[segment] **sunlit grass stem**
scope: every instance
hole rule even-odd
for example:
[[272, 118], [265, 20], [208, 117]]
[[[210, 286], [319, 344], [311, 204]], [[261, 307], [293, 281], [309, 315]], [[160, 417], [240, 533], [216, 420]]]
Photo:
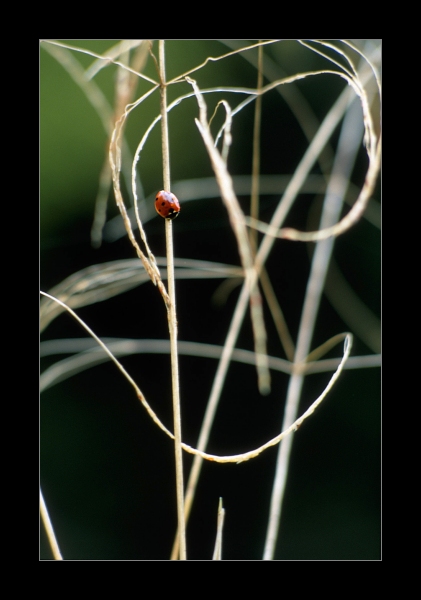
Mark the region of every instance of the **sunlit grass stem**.
[[[165, 220], [169, 303], [167, 307], [171, 349], [172, 393], [173, 397], [174, 439], [175, 453], [177, 509], [178, 521], [178, 532], [181, 560], [187, 560], [184, 509], [184, 496], [183, 467], [181, 441], [181, 417], [179, 387], [178, 356], [177, 347], [177, 325], [174, 268], [172, 222], [169, 218]], [[165, 49], [164, 40], [159, 40], [159, 63], [161, 87], [162, 144], [164, 189], [170, 192], [170, 167], [167, 108], [165, 62]]]

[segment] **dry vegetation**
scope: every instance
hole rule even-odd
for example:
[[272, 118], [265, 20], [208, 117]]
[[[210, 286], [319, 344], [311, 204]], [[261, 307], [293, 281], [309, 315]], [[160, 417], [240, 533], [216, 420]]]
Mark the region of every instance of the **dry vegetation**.
[[[41, 396], [41, 558], [84, 560], [176, 559], [376, 559], [380, 558], [379, 516], [379, 394], [380, 336], [378, 296], [380, 129], [380, 44], [378, 40], [196, 41], [41, 41], [41, 278], [48, 282], [41, 299], [42, 361]], [[182, 211], [176, 220], [163, 220], [154, 212], [154, 197], [158, 189], [170, 190], [178, 196]], [[77, 260], [73, 263], [70, 250], [56, 241], [65, 230], [60, 220], [78, 223]], [[81, 181], [86, 156], [86, 173], [98, 182], [89, 250], [85, 198], [91, 196], [89, 180]], [[82, 135], [107, 151], [74, 150], [59, 138]], [[69, 200], [61, 182], [52, 183], [58, 164], [75, 187]], [[354, 476], [355, 504], [345, 507]], [[64, 76], [55, 92], [48, 86]], [[88, 111], [90, 122], [85, 128], [82, 114]], [[64, 212], [54, 223], [51, 215], [58, 210]], [[296, 461], [290, 450], [297, 439]], [[55, 239], [55, 256], [47, 247]], [[57, 156], [50, 152], [55, 137]], [[371, 459], [360, 458], [372, 448]], [[84, 103], [79, 118], [76, 103]]]

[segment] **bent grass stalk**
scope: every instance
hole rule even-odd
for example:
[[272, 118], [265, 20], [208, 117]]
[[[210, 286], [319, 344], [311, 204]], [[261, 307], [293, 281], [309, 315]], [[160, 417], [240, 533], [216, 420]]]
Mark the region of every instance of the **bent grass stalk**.
[[[345, 112], [350, 100], [349, 90], [345, 89], [334, 104], [321, 124], [318, 131], [306, 151], [286, 189], [280, 202], [273, 216], [270, 226], [276, 229], [280, 228], [311, 169]], [[218, 366], [197, 444], [197, 448], [202, 451], [206, 448], [209, 438], [211, 429], [218, 405], [220, 396], [228, 370], [234, 348], [245, 313], [250, 293], [249, 286], [243, 284], [225, 343], [223, 352]], [[260, 269], [264, 264], [269, 254], [273, 244], [274, 238], [265, 232], [254, 262], [255, 269], [251, 276], [250, 287], [254, 285]], [[186, 515], [190, 512], [202, 464], [198, 455], [194, 460], [187, 485], [185, 504], [186, 508]], [[174, 544], [172, 557], [176, 552], [176, 543]], [[375, 164], [379, 167], [379, 163]]]
[[[172, 241], [172, 221], [166, 220], [165, 228], [167, 247], [168, 293], [161, 278], [155, 258], [149, 249], [139, 217], [135, 187], [135, 167], [143, 140], [139, 145], [132, 168], [132, 181], [136, 218], [146, 250], [146, 256], [136, 242], [120, 189], [121, 151], [123, 126], [129, 113], [160, 86], [161, 93], [161, 114], [150, 127], [162, 120], [163, 173], [164, 189], [171, 191], [170, 179], [167, 113], [190, 94], [182, 95], [168, 107], [166, 103], [167, 84], [181, 82], [184, 77], [210, 62], [238, 53], [244, 54], [244, 47], [219, 57], [208, 57], [204, 63], [166, 83], [164, 41], [159, 41], [159, 83], [149, 78], [142, 77], [154, 87], [136, 101], [126, 107], [111, 136], [110, 153], [111, 170], [116, 198], [128, 235], [153, 283], [159, 287], [167, 308], [170, 338], [173, 391], [174, 435], [162, 424], [133, 380], [109, 350], [66, 304], [50, 295], [44, 294], [72, 314], [99, 343], [134, 387], [140, 400], [156, 424], [174, 440], [176, 460], [177, 481], [178, 543], [181, 549], [180, 558], [186, 558], [185, 539], [185, 524], [193, 497], [202, 459], [218, 462], [241, 462], [258, 456], [265, 449], [278, 443], [290, 433], [298, 428], [303, 420], [312, 413], [330, 389], [342, 370], [350, 352], [352, 339], [350, 333], [345, 336], [344, 356], [324, 392], [299, 419], [294, 420], [283, 432], [259, 448], [242, 454], [222, 457], [204, 452], [215, 412], [228, 367], [235, 351], [234, 346], [251, 293], [257, 289], [259, 277], [263, 277], [265, 261], [276, 237], [302, 241], [319, 241], [344, 232], [359, 219], [365, 209], [377, 178], [380, 162], [380, 140], [376, 137], [364, 87], [350, 58], [338, 48], [329, 43], [310, 40], [302, 43], [334, 64], [340, 71], [323, 70], [299, 74], [274, 82], [263, 88], [261, 78], [255, 91], [237, 88], [230, 91], [248, 94], [248, 98], [232, 111], [225, 101], [220, 102], [226, 107], [227, 117], [221, 132], [223, 137], [222, 161], [215, 170], [224, 184], [220, 187], [230, 190], [221, 174], [225, 170], [230, 141], [229, 127], [232, 116], [251, 101], [279, 85], [321, 73], [331, 73], [343, 77], [353, 89], [361, 101], [364, 116], [365, 136], [369, 164], [364, 185], [351, 211], [339, 223], [322, 222], [318, 231], [302, 232], [289, 228], [280, 229], [287, 213], [308, 174], [309, 169], [320, 154], [332, 130], [346, 107], [345, 91], [324, 121], [290, 182], [270, 224], [263, 224], [258, 221], [258, 212], [255, 203], [250, 220], [236, 212], [229, 212], [233, 229], [239, 241], [240, 254], [245, 272], [245, 279], [216, 374], [197, 449], [182, 443], [178, 385], [177, 330]], [[326, 351], [336, 340], [330, 340], [309, 354], [310, 338], [304, 346], [301, 327], [293, 366], [288, 397], [295, 396], [298, 401], [302, 377], [305, 372], [312, 372], [308, 362]], [[183, 508], [182, 449], [195, 455], [191, 477], [187, 486], [185, 510]], [[135, 72], [115, 58], [122, 56], [123, 46], [103, 55], [87, 52], [98, 59], [94, 66], [97, 70], [108, 63], [119, 65], [130, 73]], [[213, 164], [218, 163], [207, 125], [201, 117], [198, 126]], [[247, 247], [249, 235], [256, 240], [258, 228], [265, 234], [259, 249]], [[253, 171], [253, 201], [258, 198], [258, 170], [256, 153]], [[311, 304], [311, 310], [304, 308], [303, 319], [307, 324], [309, 311], [315, 313], [317, 302], [308, 295], [305, 302]], [[265, 351], [257, 351], [258, 367], [267, 368], [268, 358]], [[252, 309], [252, 318], [257, 350], [262, 349], [257, 342], [260, 334], [254, 325], [259, 319]], [[327, 54], [331, 50], [339, 53], [348, 63], [347, 67]], [[268, 534], [273, 548], [266, 552], [265, 557], [273, 557], [275, 536]], [[50, 42], [60, 49], [84, 51], [64, 44]], [[260, 54], [263, 45], [277, 42], [270, 40], [246, 48], [259, 48]], [[214, 90], [197, 90], [193, 90], [197, 98]], [[282, 444], [280, 452], [293, 442], [289, 436]], [[221, 558], [219, 539], [214, 558]], [[254, 231], [246, 232], [246, 226], [256, 227]], [[271, 288], [264, 286], [265, 295]], [[290, 343], [289, 356], [294, 348]], [[312, 336], [310, 327], [306, 336]], [[362, 54], [346, 41], [347, 45]], [[378, 75], [373, 67], [378, 84]], [[271, 525], [273, 533], [277, 527]]]
[[[250, 303], [255, 343], [256, 363], [260, 394], [265, 395], [270, 392], [270, 375], [267, 363], [266, 340], [266, 332], [264, 324], [261, 298], [256, 282], [253, 264], [253, 255], [252, 250], [244, 223], [244, 216], [234, 191], [232, 179], [227, 169], [226, 161], [217, 150], [208, 125], [206, 104], [197, 84], [194, 80], [187, 78], [188, 82], [192, 85], [198, 102], [200, 118], [195, 120], [207, 151], [217, 180], [221, 195], [227, 210], [232, 229], [236, 237], [240, 257], [245, 273], [246, 282], [254, 301]], [[230, 121], [231, 113], [228, 109], [226, 123]]]
[[[343, 333], [339, 339], [344, 339], [344, 348], [342, 357], [337, 365], [337, 360], [330, 362], [327, 369], [322, 367], [322, 372], [337, 367], [322, 394], [316, 398], [309, 408], [287, 429], [257, 448], [240, 454], [230, 455], [217, 455], [204, 452], [183, 442], [180, 444], [183, 450], [202, 459], [223, 464], [228, 463], [237, 463], [245, 462], [256, 457], [269, 448], [278, 444], [283, 438], [297, 430], [304, 420], [310, 416], [324, 399], [337, 380], [349, 359], [353, 337], [351, 333]], [[87, 332], [100, 346], [107, 354], [134, 389], [139, 400], [155, 424], [169, 437], [174, 440], [174, 435], [161, 421], [146, 399], [136, 382], [108, 347], [80, 317], [68, 306], [58, 299], [45, 292], [41, 291], [42, 295], [63, 307]], [[304, 364], [294, 367], [305, 371], [312, 366]]]

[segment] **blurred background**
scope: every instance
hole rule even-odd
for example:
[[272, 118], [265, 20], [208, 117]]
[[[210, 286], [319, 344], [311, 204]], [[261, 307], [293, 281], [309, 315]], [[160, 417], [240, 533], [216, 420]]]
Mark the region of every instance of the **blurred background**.
[[[73, 560], [112, 560], [169, 559], [176, 528], [176, 512], [173, 443], [148, 418], [127, 381], [109, 360], [47, 387], [40, 397], [40, 482], [64, 559]], [[345, 370], [324, 402], [295, 434], [281, 525], [275, 558], [281, 560], [379, 560], [381, 556], [381, 440], [380, 371], [378, 367]], [[110, 188], [102, 244], [91, 240], [95, 204], [108, 151], [107, 120], [115, 110], [115, 85], [120, 72], [114, 63], [100, 69], [95, 57], [40, 42], [40, 286], [47, 292], [78, 271], [111, 261], [135, 259], [135, 252], [126, 235]], [[187, 532], [187, 552], [190, 559], [207, 560], [212, 557], [219, 497], [226, 510], [222, 557], [227, 560], [257, 560], [262, 558], [277, 451], [275, 446], [254, 460], [238, 465], [204, 464]], [[174, 224], [175, 257], [240, 266], [237, 246], [194, 119], [199, 115], [195, 98], [184, 101], [169, 113], [171, 181], [183, 209]], [[320, 307], [312, 349], [344, 330], [354, 333], [353, 357], [380, 354], [380, 187], [378, 183], [366, 217], [335, 241], [333, 264]], [[266, 177], [260, 200], [260, 218], [268, 223], [285, 188], [285, 176], [292, 176], [309, 143], [290, 105], [300, 106], [309, 127], [322, 121], [347, 83], [331, 74], [299, 80], [287, 99], [275, 89], [262, 96], [261, 173]], [[217, 454], [234, 454], [255, 448], [280, 432], [289, 375], [273, 370], [271, 395], [260, 396], [254, 367], [233, 361], [224, 389], [207, 451]], [[166, 311], [158, 290], [148, 281], [120, 295], [76, 309], [78, 314], [100, 338], [168, 340]], [[179, 340], [223, 346], [240, 290], [240, 281], [206, 278], [177, 280]], [[314, 245], [277, 240], [266, 265], [292, 337], [296, 341]], [[180, 373], [183, 440], [195, 447], [218, 362], [214, 358], [180, 355]], [[162, 188], [160, 124], [150, 134], [140, 157], [137, 174], [142, 217], [150, 246], [156, 257], [165, 257], [164, 221], [153, 211], [154, 194]], [[166, 426], [172, 430], [170, 359], [166, 354], [140, 353], [120, 358]], [[251, 174], [254, 101], [235, 116], [228, 164], [243, 210], [250, 215], [250, 193], [242, 178]], [[309, 70], [332, 68], [331, 64], [293, 39], [264, 46], [264, 82]], [[207, 64], [192, 75], [202, 89], [218, 86], [256, 88], [257, 48]], [[170, 41], [166, 42], [167, 79], [187, 72], [211, 56], [215, 58], [254, 41]], [[41, 374], [72, 353], [70, 342], [52, 346], [53, 341], [87, 338], [87, 334], [68, 313], [62, 313], [41, 332]], [[148, 126], [159, 113], [159, 91], [130, 113], [125, 129], [127, 156], [123, 155], [123, 169], [131, 170], [131, 158]], [[324, 193], [314, 191], [301, 194], [284, 224], [303, 229], [316, 229]], [[300, 415], [323, 390], [331, 376], [330, 372], [306, 376], [300, 408]], [[108, 56], [120, 40], [60, 40], [65, 44]], [[264, 310], [270, 356], [286, 358], [266, 302]], [[120, 56], [122, 63], [138, 60], [144, 74], [157, 81], [155, 64], [147, 51]], [[223, 91], [206, 96], [209, 119], [222, 97], [235, 108], [245, 96]], [[362, 142], [351, 176], [353, 186], [362, 186], [367, 166], [367, 156]], [[236, 347], [253, 351], [252, 326], [246, 317]], [[339, 134], [338, 126], [323, 157], [325, 168], [331, 167]], [[351, 40], [379, 59], [380, 40]], [[169, 87], [169, 102], [191, 91], [186, 82]], [[53, 558], [41, 524], [41, 560]], [[138, 98], [153, 86], [148, 81], [139, 80], [132, 99]], [[211, 126], [214, 136], [223, 122], [223, 111], [219, 109]], [[131, 190], [123, 182], [122, 190], [127, 207], [132, 204]], [[319, 163], [311, 170], [316, 182], [323, 172]], [[341, 343], [327, 357], [339, 357], [343, 351]], [[193, 459], [185, 455], [185, 480]]]

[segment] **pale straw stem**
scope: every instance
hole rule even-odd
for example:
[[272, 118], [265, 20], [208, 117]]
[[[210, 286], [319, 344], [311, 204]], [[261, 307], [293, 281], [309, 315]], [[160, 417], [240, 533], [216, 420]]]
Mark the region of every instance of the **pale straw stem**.
[[55, 560], [63, 560], [54, 531], [45, 502], [43, 496], [41, 488], [40, 489], [40, 510], [41, 516], [46, 532], [49, 543]]
[[[167, 267], [169, 302], [167, 307], [169, 327], [171, 350], [172, 391], [173, 399], [174, 437], [176, 477], [176, 487], [179, 543], [181, 560], [186, 560], [186, 541], [184, 507], [184, 496], [183, 467], [181, 441], [181, 412], [180, 407], [177, 338], [177, 326], [173, 248], [172, 229], [172, 223], [171, 219], [165, 219], [166, 246], [167, 252]], [[163, 165], [163, 182], [165, 190], [170, 191], [170, 172], [168, 126], [166, 88], [165, 61], [165, 49], [164, 40], [159, 40], [159, 62], [161, 86], [162, 143]]]
[[[282, 199], [271, 221], [271, 225], [278, 227], [282, 224], [309, 172], [343, 114], [349, 101], [349, 92], [347, 88], [342, 93], [325, 118], [303, 157], [288, 185]], [[202, 425], [196, 448], [203, 452], [207, 445], [214, 419], [232, 355], [246, 311], [250, 293], [250, 287], [244, 281], [237, 303], [217, 369]], [[194, 459], [186, 489], [185, 506], [186, 520], [189, 516], [202, 464], [202, 458], [197, 455]], [[253, 283], [255, 283], [259, 269], [265, 262], [275, 239], [265, 234], [256, 257], [256, 269], [252, 274]], [[177, 540], [175, 540], [172, 557], [177, 554]]]
[[[355, 101], [345, 117], [330, 180], [327, 191], [321, 219], [320, 228], [329, 227], [338, 221], [355, 159], [361, 140], [363, 129], [359, 107]], [[298, 336], [295, 358], [296, 363], [303, 361], [309, 352], [318, 310], [331, 255], [333, 249], [334, 237], [317, 243], [312, 262]], [[293, 440], [291, 436], [286, 436], [279, 446], [277, 464], [271, 499], [270, 511], [263, 560], [272, 560], [274, 556], [288, 471], [290, 454]], [[304, 378], [302, 374], [292, 374], [289, 384], [282, 426], [282, 430], [287, 429], [297, 418], [299, 403]]]

